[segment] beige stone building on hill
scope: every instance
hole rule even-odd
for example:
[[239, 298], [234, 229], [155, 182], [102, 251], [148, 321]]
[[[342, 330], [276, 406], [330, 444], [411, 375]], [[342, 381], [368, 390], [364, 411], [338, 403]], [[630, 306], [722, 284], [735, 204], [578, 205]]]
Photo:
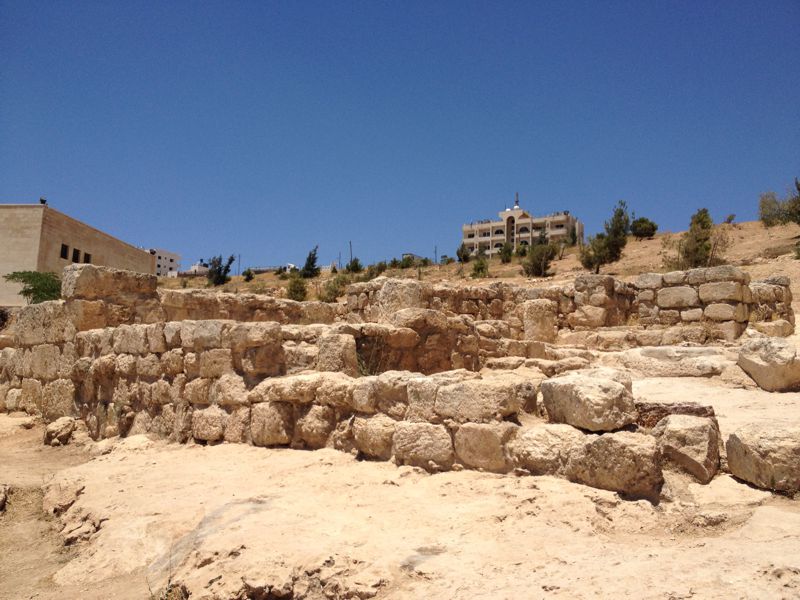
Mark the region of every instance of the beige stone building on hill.
[[151, 274], [155, 274], [156, 258], [148, 252], [135, 247], [40, 203], [36, 204], [0, 204], [0, 306], [18, 306], [25, 303], [24, 298], [19, 295], [20, 284], [6, 282], [2, 276], [16, 271], [33, 271], [61, 273], [64, 267], [73, 263], [88, 263]]
[[576, 239], [582, 243], [584, 232], [583, 223], [567, 211], [557, 212], [546, 216], [536, 217], [520, 207], [517, 200], [514, 206], [498, 213], [498, 219], [494, 220], [489, 219], [462, 225], [462, 241], [475, 255], [481, 247], [490, 256], [499, 252], [505, 242], [510, 242], [515, 249], [521, 245], [532, 245], [543, 231], [549, 241], [556, 242], [570, 239], [570, 232], [574, 226]]

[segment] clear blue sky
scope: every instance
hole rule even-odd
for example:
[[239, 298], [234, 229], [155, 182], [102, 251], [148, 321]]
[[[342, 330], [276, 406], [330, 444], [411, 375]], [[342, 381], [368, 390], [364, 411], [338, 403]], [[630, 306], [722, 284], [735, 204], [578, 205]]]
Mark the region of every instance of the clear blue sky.
[[706, 205], [718, 221], [733, 212], [742, 220], [755, 219], [760, 191], [784, 193], [800, 169], [800, 1], [632, 2], [302, 2], [44, 2], [0, 0], [0, 202], [35, 202], [44, 194], [54, 207], [135, 244], [169, 248], [184, 254], [184, 266], [213, 254], [241, 253], [246, 266], [302, 261], [310, 247], [319, 244], [321, 260], [347, 255], [347, 242], [368, 263], [404, 252], [454, 254], [462, 222], [493, 216], [520, 195], [522, 206], [538, 214], [567, 208], [584, 220], [589, 233], [599, 230], [618, 198], [668, 231], [684, 228], [693, 210]]

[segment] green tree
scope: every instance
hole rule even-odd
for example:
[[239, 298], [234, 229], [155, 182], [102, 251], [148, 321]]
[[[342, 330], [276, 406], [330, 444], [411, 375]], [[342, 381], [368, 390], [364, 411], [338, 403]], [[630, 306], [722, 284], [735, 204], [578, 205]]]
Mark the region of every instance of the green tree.
[[523, 258], [527, 256], [528, 252], [528, 245], [523, 243], [520, 243], [517, 247], [515, 253], [517, 257]]
[[549, 244], [536, 244], [531, 249], [526, 259], [522, 263], [523, 271], [527, 277], [547, 277], [551, 261], [556, 257], [558, 251], [555, 245]]
[[703, 266], [708, 266], [711, 257], [712, 245], [713, 221], [707, 208], [700, 208], [691, 218], [689, 230], [683, 235], [680, 246], [680, 255], [685, 268], [691, 268]]
[[255, 273], [249, 268], [246, 269], [246, 270], [242, 272], [242, 276], [243, 276], [245, 282], [249, 282], [253, 280], [255, 276]]
[[229, 275], [232, 265], [235, 260], [235, 256], [231, 255], [224, 263], [221, 255], [220, 255], [211, 258], [208, 263], [208, 272], [206, 276], [210, 285], [219, 286], [227, 283], [230, 279]]
[[51, 300], [56, 300], [60, 298], [61, 290], [61, 282], [59, 278], [56, 274], [48, 272], [24, 271], [17, 271], [4, 276], [5, 281], [22, 284], [19, 294], [25, 298], [28, 304], [35, 304]]
[[578, 241], [577, 229], [575, 225], [572, 225], [569, 230], [569, 234], [568, 238], [569, 240], [569, 244], [573, 246], [577, 245]]
[[509, 242], [505, 242], [502, 246], [499, 252], [501, 263], [506, 264], [510, 263], [512, 259], [513, 253], [513, 246]]
[[632, 235], [639, 240], [647, 238], [652, 238], [655, 234], [658, 228], [657, 224], [651, 220], [645, 217], [640, 217], [633, 220], [630, 225], [630, 230]]
[[485, 256], [478, 256], [478, 257], [473, 265], [472, 274], [472, 278], [484, 278], [488, 277], [489, 273], [488, 265], [488, 261]]
[[609, 262], [614, 262], [620, 259], [623, 250], [627, 242], [627, 236], [630, 226], [630, 218], [625, 201], [620, 200], [615, 208], [610, 220], [604, 224], [606, 243], [608, 250]]
[[357, 257], [353, 257], [351, 261], [346, 264], [345, 268], [345, 272], [350, 273], [360, 273], [363, 269], [363, 265]]
[[456, 257], [460, 263], [468, 263], [471, 257], [471, 253], [469, 249], [463, 242], [456, 251]]
[[404, 255], [399, 263], [399, 267], [403, 269], [411, 268], [411, 267], [415, 266], [415, 261], [413, 256], [409, 255]]
[[601, 266], [610, 262], [608, 245], [606, 236], [603, 232], [589, 238], [585, 245], [581, 247], [579, 257], [581, 264], [584, 268], [588, 269], [597, 274]]
[[300, 272], [302, 277], [307, 279], [317, 277], [320, 273], [320, 269], [317, 265], [318, 246], [315, 246], [308, 254], [303, 267]]
[[302, 277], [297, 273], [293, 273], [289, 278], [287, 289], [287, 295], [289, 299], [299, 301], [305, 300], [307, 295], [307, 288], [306, 283]]

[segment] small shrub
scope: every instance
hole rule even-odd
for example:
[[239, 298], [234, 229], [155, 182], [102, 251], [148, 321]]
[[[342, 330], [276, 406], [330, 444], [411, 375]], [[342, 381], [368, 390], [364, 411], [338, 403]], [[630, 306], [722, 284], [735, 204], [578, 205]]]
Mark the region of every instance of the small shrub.
[[306, 282], [297, 273], [289, 277], [289, 282], [287, 288], [287, 295], [289, 299], [299, 301], [305, 300], [307, 295], [307, 289]]
[[242, 272], [242, 275], [245, 282], [250, 282], [254, 279], [255, 275], [256, 274], [252, 271], [253, 270], [249, 268]]
[[471, 257], [471, 253], [469, 249], [463, 242], [458, 248], [456, 252], [456, 256], [459, 262], [463, 264], [468, 263]]
[[22, 284], [19, 294], [24, 297], [29, 304], [34, 304], [46, 301], [59, 299], [61, 292], [61, 283], [60, 279], [56, 274], [47, 272], [25, 271], [17, 271], [4, 276], [5, 281]]
[[513, 255], [513, 246], [509, 242], [505, 242], [501, 248], [499, 254], [501, 263], [506, 264], [510, 263]]
[[363, 265], [357, 257], [353, 257], [351, 261], [346, 264], [345, 269], [345, 273], [360, 273], [363, 269]]
[[557, 256], [557, 248], [551, 244], [537, 244], [532, 247], [528, 256], [522, 264], [524, 274], [529, 277], [547, 277], [551, 261]]
[[455, 262], [455, 259], [447, 255], [442, 255], [440, 259], [440, 264], [443, 265], [447, 265], [451, 264]]
[[489, 276], [488, 262], [486, 258], [480, 255], [476, 260], [473, 265], [471, 277], [475, 278], [485, 278]]
[[229, 274], [233, 263], [236, 257], [232, 255], [228, 257], [227, 261], [223, 262], [223, 257], [220, 255], [214, 257], [209, 260], [208, 267], [207, 279], [210, 285], [215, 286], [225, 285], [230, 279]]
[[188, 286], [188, 278], [184, 277], [182, 278], [181, 279], [180, 284], [181, 288], [186, 289]]
[[396, 258], [392, 258], [389, 262], [388, 264], [389, 268], [396, 269], [400, 268], [401, 261]]
[[517, 248], [515, 252], [517, 257], [523, 258], [527, 256], [528, 252], [528, 245], [526, 244], [520, 244]]
[[655, 234], [658, 228], [657, 224], [651, 220], [645, 217], [641, 217], [632, 221], [630, 228], [631, 233], [635, 238], [639, 240], [652, 238]]
[[332, 264], [331, 269], [331, 274], [337, 274], [338, 272], [338, 270], [336, 264]]
[[736, 216], [736, 214], [728, 214], [724, 221], [725, 224], [733, 224], [735, 220]]
[[579, 259], [583, 267], [595, 273], [599, 273], [599, 270], [602, 265], [610, 262], [607, 241], [605, 234], [600, 233], [595, 236], [591, 236], [586, 244], [580, 248], [580, 252]]
[[337, 275], [326, 282], [318, 296], [320, 301], [325, 302], [336, 302], [340, 296], [344, 294], [348, 281], [347, 275]]
[[423, 267], [427, 267], [431, 266], [432, 262], [430, 258], [424, 257], [419, 261], [419, 266]]
[[400, 268], [405, 269], [415, 266], [415, 261], [413, 257], [409, 255], [406, 255], [400, 260], [399, 265]]

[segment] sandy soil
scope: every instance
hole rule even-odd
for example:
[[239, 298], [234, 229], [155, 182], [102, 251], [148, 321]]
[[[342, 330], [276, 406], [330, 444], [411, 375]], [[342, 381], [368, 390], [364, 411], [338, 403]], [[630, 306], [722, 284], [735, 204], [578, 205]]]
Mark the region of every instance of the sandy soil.
[[[695, 484], [676, 473], [667, 472], [668, 500], [658, 504], [622, 501], [614, 494], [548, 477], [500, 476], [468, 471], [432, 475], [387, 463], [360, 462], [339, 451], [268, 450], [241, 445], [179, 446], [138, 436], [93, 448], [94, 458], [75, 448], [48, 449], [37, 445], [40, 429], [24, 430], [0, 415], [0, 464], [4, 465], [2, 479], [20, 490], [0, 524], [0, 598], [143, 598], [175, 579], [184, 582], [197, 598], [232, 598], [247, 586], [293, 582], [296, 590], [337, 590], [341, 597], [411, 598], [796, 598], [800, 596], [800, 503], [752, 488], [722, 474], [706, 487]], [[727, 387], [718, 379], [645, 378], [635, 382], [636, 395], [652, 398], [689, 398], [714, 405], [724, 434], [744, 422], [758, 420], [800, 423], [800, 394], [771, 394]], [[73, 506], [58, 520], [47, 520], [35, 507], [42, 497], [36, 483], [54, 473], [50, 486], [78, 481], [85, 487]], [[64, 549], [56, 530], [63, 523], [88, 518], [102, 524], [90, 539]]]

